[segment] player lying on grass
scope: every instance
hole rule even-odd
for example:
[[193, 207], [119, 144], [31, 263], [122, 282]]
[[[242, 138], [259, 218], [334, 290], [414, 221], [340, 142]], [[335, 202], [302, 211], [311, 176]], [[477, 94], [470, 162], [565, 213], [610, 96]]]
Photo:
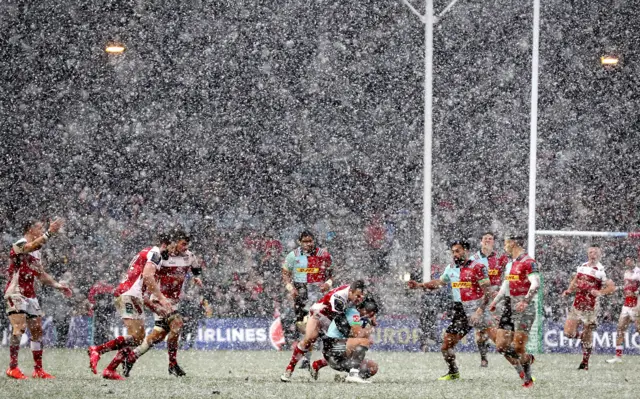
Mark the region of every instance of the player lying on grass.
[[328, 365], [334, 370], [350, 373], [343, 379], [347, 382], [362, 383], [371, 383], [367, 379], [378, 372], [378, 364], [371, 360], [364, 360], [371, 342], [370, 336], [376, 323], [376, 315], [378, 311], [378, 306], [374, 298], [368, 297], [355, 308], [351, 307], [333, 320], [327, 332], [322, 338], [323, 354], [324, 358], [313, 362], [310, 372], [313, 379], [317, 380], [320, 369]]

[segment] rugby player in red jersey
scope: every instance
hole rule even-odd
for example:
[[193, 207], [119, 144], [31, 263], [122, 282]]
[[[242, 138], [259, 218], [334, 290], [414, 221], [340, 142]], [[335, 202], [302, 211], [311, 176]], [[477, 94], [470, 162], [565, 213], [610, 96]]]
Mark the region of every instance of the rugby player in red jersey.
[[[168, 258], [167, 247], [171, 242], [166, 235], [161, 235], [159, 246], [148, 247], [139, 252], [130, 263], [126, 275], [114, 292], [116, 308], [120, 314], [127, 331], [127, 335], [121, 336], [97, 346], [90, 346], [88, 350], [91, 371], [96, 375], [97, 367], [101, 355], [107, 352], [139, 345], [145, 337], [143, 292], [151, 292], [158, 300], [157, 312], [165, 316], [169, 314], [171, 309], [171, 304], [161, 292], [155, 276], [163, 261]], [[103, 371], [102, 375], [104, 379], [122, 380], [125, 379], [117, 373], [116, 369], [128, 352], [120, 351]]]
[[528, 388], [533, 387], [533, 379], [531, 375], [531, 365], [535, 359], [532, 355], [526, 353], [526, 345], [528, 341], [529, 333], [536, 316], [535, 298], [540, 286], [539, 270], [536, 261], [527, 254], [523, 248], [525, 240], [523, 236], [509, 236], [505, 238], [504, 249], [512, 260], [506, 265], [504, 272], [505, 278], [498, 293], [489, 307], [494, 312], [497, 305], [504, 301], [503, 311], [499, 323], [496, 339], [496, 348], [499, 353], [503, 354], [509, 363], [513, 365], [523, 382], [523, 387]]
[[202, 286], [201, 276], [201, 267], [194, 254], [189, 251], [190, 238], [183, 230], [176, 230], [170, 233], [171, 242], [168, 247], [169, 258], [164, 260], [156, 273], [162, 294], [168, 299], [172, 306], [171, 311], [167, 316], [156, 313], [157, 299], [154, 295], [145, 298], [145, 303], [154, 313], [155, 325], [152, 331], [139, 346], [128, 353], [123, 359], [123, 376], [128, 377], [132, 367], [139, 357], [145, 354], [151, 347], [167, 338], [167, 346], [169, 358], [168, 373], [179, 377], [187, 375], [177, 363], [177, 352], [179, 344], [179, 339], [184, 322], [179, 312], [179, 303], [182, 290], [188, 271], [194, 275], [193, 281], [197, 286]]
[[[598, 296], [612, 294], [615, 290], [615, 285], [612, 280], [608, 279], [603, 266], [600, 262], [602, 254], [601, 248], [597, 245], [591, 245], [587, 251], [588, 261], [579, 266], [576, 274], [571, 281], [568, 289], [564, 291], [563, 296], [569, 295], [575, 292], [575, 298], [564, 327], [564, 335], [569, 338], [575, 338], [580, 339], [583, 350], [583, 358], [578, 369], [583, 370], [588, 370], [588, 364], [592, 349], [593, 341], [592, 334], [597, 325], [596, 305]], [[580, 324], [584, 326], [582, 332], [578, 333], [577, 329]]]
[[627, 256], [624, 261], [624, 284], [622, 288], [624, 296], [624, 303], [620, 314], [617, 329], [615, 357], [606, 361], [611, 364], [616, 363], [621, 363], [623, 354], [625, 335], [629, 326], [632, 322], [636, 322], [636, 331], [640, 331], [640, 323], [638, 301], [638, 294], [640, 287], [640, 268], [636, 267], [634, 257]]
[[44, 271], [39, 250], [65, 223], [62, 219], [57, 218], [50, 223], [48, 230], [44, 232], [44, 224], [37, 220], [30, 220], [23, 227], [24, 237], [12, 244], [9, 257], [10, 262], [6, 272], [7, 284], [4, 291], [4, 298], [6, 302], [6, 311], [12, 327], [12, 334], [9, 340], [10, 352], [10, 358], [9, 367], [6, 371], [7, 376], [14, 379], [23, 379], [27, 378], [18, 367], [18, 354], [22, 336], [28, 327], [31, 334], [31, 341], [30, 345], [34, 361], [34, 370], [31, 378], [51, 379], [55, 377], [44, 371], [42, 364], [42, 325], [41, 318], [43, 314], [36, 294], [35, 283], [36, 279], [43, 284], [51, 286], [63, 292], [65, 296], [72, 297], [72, 290], [65, 285], [57, 282], [48, 274]]
[[[292, 309], [284, 309], [281, 317], [286, 344], [289, 345], [293, 343], [299, 338], [300, 332], [305, 330], [304, 318], [308, 313], [311, 306], [332, 288], [332, 259], [327, 249], [316, 247], [314, 235], [308, 231], [303, 231], [299, 237], [299, 247], [289, 253], [284, 260], [282, 267], [283, 282], [292, 302]], [[300, 368], [309, 368], [310, 351], [308, 351], [301, 363]]]
[[291, 359], [285, 370], [284, 374], [280, 378], [282, 382], [289, 382], [297, 364], [305, 355], [316, 341], [320, 335], [325, 333], [331, 323], [337, 315], [344, 313], [347, 308], [356, 306], [363, 301], [365, 291], [365, 283], [361, 280], [357, 280], [351, 284], [338, 287], [328, 292], [317, 302], [311, 306], [305, 329], [305, 333], [304, 337], [298, 344], [294, 346]]
[[445, 361], [448, 366], [448, 373], [438, 379], [441, 380], [454, 380], [460, 378], [454, 349], [458, 342], [468, 334], [471, 329], [475, 328], [483, 332], [495, 329], [495, 323], [487, 308], [490, 302], [489, 287], [489, 280], [486, 265], [469, 259], [470, 244], [465, 240], [455, 240], [449, 244], [453, 255], [453, 263], [447, 266], [439, 279], [423, 283], [419, 283], [415, 281], [408, 281], [409, 289], [422, 288], [432, 290], [441, 288], [449, 284], [452, 288], [453, 312], [451, 323], [446, 330], [441, 349]]
[[[491, 300], [496, 297], [502, 283], [502, 277], [504, 269], [508, 261], [508, 257], [504, 253], [500, 258], [494, 250], [495, 240], [495, 235], [491, 232], [485, 232], [481, 238], [481, 249], [472, 255], [469, 259], [482, 263], [487, 267], [490, 284], [489, 288]], [[476, 342], [481, 359], [481, 367], [488, 367], [487, 353], [489, 348], [488, 340], [491, 339], [494, 343], [496, 339], [496, 329], [489, 329], [483, 332], [476, 330], [475, 335]], [[495, 313], [499, 312], [492, 312], [493, 318], [498, 318]]]

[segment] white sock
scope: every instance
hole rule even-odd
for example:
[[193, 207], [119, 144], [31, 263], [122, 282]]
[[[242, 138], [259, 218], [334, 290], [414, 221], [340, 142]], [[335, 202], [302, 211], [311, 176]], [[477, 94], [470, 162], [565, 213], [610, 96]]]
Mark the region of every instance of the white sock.
[[151, 347], [151, 346], [147, 341], [146, 339], [145, 339], [142, 344], [141, 344], [133, 350], [137, 358], [138, 357], [139, 357], [146, 353]]

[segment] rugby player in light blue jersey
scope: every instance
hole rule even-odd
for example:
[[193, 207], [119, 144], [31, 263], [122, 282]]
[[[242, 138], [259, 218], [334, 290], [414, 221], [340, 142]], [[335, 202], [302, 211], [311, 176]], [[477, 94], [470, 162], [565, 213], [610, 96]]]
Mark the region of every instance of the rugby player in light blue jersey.
[[376, 323], [376, 315], [378, 311], [378, 306], [374, 298], [368, 297], [356, 308], [348, 308], [344, 313], [333, 320], [326, 333], [322, 338], [324, 358], [313, 362], [310, 372], [313, 379], [317, 379], [319, 370], [328, 365], [335, 370], [349, 373], [346, 377], [338, 375], [336, 380], [354, 383], [370, 383], [369, 378], [378, 372], [378, 364], [371, 360], [364, 360], [371, 342], [370, 336]]

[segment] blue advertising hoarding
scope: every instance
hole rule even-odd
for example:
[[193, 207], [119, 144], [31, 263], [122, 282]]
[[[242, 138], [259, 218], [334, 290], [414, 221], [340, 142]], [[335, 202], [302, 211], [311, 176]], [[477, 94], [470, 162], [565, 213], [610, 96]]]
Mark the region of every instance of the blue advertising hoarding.
[[[197, 330], [194, 347], [201, 350], [260, 350], [279, 349], [284, 341], [279, 319], [255, 318], [239, 318], [217, 319], [202, 319]], [[420, 351], [420, 338], [419, 321], [416, 317], [394, 316], [387, 316], [380, 319], [374, 333], [372, 350], [383, 351]], [[544, 343], [543, 348], [545, 353], [581, 353], [580, 341], [564, 337], [562, 323], [545, 322], [543, 331]], [[88, 317], [74, 317], [71, 321], [66, 346], [71, 348], [76, 347], [86, 347], [92, 343], [92, 320]], [[614, 353], [616, 337], [616, 325], [612, 323], [600, 324], [594, 334], [594, 353]], [[636, 355], [640, 354], [640, 336], [633, 327], [625, 335], [625, 354]], [[55, 339], [55, 331], [51, 318], [45, 318], [43, 322], [44, 332], [43, 345], [52, 346]], [[461, 352], [476, 351], [473, 332], [470, 332], [455, 349]], [[441, 338], [447, 325], [447, 321], [438, 321], [439, 334]], [[8, 345], [9, 330], [5, 329], [2, 334], [2, 346]], [[121, 325], [112, 326], [114, 336], [124, 333]], [[151, 318], [147, 323], [147, 333], [154, 326]], [[28, 345], [28, 333], [23, 338], [23, 345]], [[439, 346], [433, 345], [430, 350], [439, 351]], [[164, 344], [157, 347], [163, 348]]]

